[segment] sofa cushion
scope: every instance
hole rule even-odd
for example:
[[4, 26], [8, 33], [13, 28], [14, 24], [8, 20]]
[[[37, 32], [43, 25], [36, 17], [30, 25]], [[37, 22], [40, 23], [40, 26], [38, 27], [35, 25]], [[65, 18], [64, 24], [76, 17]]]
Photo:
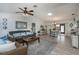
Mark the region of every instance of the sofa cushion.
[[7, 35], [3, 35], [5, 36], [0, 37], [0, 39], [5, 40], [9, 39], [8, 38]]
[[21, 36], [25, 36], [26, 34], [26, 32], [21, 32]]
[[0, 44], [6, 44], [6, 42], [8, 39], [7, 35], [3, 35], [5, 36], [1, 36], [0, 39]]
[[33, 32], [26, 32], [26, 35], [33, 35]]
[[14, 33], [13, 35], [14, 37], [21, 36], [21, 33]]
[[8, 43], [2, 39], [0, 39], [0, 45], [4, 44]]

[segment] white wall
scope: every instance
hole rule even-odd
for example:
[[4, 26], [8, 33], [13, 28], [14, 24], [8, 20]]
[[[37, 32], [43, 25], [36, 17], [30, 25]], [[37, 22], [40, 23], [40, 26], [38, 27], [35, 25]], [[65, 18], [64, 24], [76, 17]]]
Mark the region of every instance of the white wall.
[[32, 23], [35, 23], [36, 25], [36, 33], [40, 30], [40, 26], [43, 25], [45, 25], [44, 21], [41, 21], [43, 20], [35, 16], [34, 17], [30, 17], [26, 18], [25, 16], [25, 20], [28, 19], [27, 21], [28, 23], [28, 29], [29, 29], [33, 28], [31, 27]]
[[[23, 30], [28, 30], [28, 29], [31, 30], [31, 25], [32, 23], [36, 23], [36, 32], [39, 31], [41, 23], [42, 24], [43, 24], [45, 23], [38, 18], [32, 17], [34, 16], [30, 17], [32, 16], [27, 17], [21, 16], [23, 15], [15, 14], [4, 13], [0, 13], [0, 35], [7, 33], [9, 31], [19, 30], [20, 29], [16, 29], [16, 21], [22, 21], [27, 22], [27, 29], [25, 29]], [[3, 20], [1, 19], [6, 18], [7, 18], [7, 29], [5, 30], [3, 29], [3, 25], [2, 24]]]
[[[49, 27], [50, 23], [48, 22], [41, 21], [43, 20], [35, 16], [24, 17], [24, 16], [18, 14], [14, 14], [4, 13], [0, 13], [0, 34], [1, 36], [3, 32], [4, 35], [4, 32], [12, 31], [17, 30], [19, 29], [16, 29], [16, 23], [14, 22], [19, 21], [23, 21], [27, 22], [27, 29], [31, 30], [31, 25], [32, 23], [36, 23], [36, 31], [37, 33], [40, 29], [40, 25], [48, 25], [48, 30], [47, 28], [49, 34], [49, 30], [50, 26]], [[59, 21], [57, 22], [58, 24], [65, 23], [66, 29], [65, 27], [66, 33], [69, 33], [71, 29], [69, 25], [71, 23], [73, 23], [74, 27], [73, 25], [74, 28], [76, 23], [71, 19], [69, 20], [63, 21]], [[3, 26], [2, 23], [3, 21], [2, 20], [3, 18], [7, 18], [8, 21], [7, 22], [8, 24], [7, 25], [8, 29], [6, 30], [5, 30], [1, 27]], [[77, 21], [79, 19], [78, 17]], [[53, 26], [50, 27], [53, 28]], [[25, 30], [26, 30], [26, 29], [25, 28]]]

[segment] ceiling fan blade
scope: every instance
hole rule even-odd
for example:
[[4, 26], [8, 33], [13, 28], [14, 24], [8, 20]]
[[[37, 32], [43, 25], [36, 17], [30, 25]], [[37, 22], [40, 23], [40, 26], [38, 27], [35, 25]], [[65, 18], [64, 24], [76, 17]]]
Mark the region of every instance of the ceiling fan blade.
[[15, 12], [18, 13], [25, 13], [23, 12]]
[[18, 8], [23, 11], [25, 11], [21, 8]]
[[28, 11], [31, 12], [35, 12], [32, 10]]
[[28, 12], [26, 13], [33, 16], [34, 14]]

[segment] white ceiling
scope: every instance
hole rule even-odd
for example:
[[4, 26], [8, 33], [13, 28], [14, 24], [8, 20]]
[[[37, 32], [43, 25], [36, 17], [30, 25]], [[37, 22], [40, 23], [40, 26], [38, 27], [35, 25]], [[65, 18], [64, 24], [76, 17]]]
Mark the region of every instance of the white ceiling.
[[[21, 7], [19, 8], [28, 7], [28, 11], [30, 9], [32, 9], [34, 10], [34, 16], [37, 17], [41, 18], [42, 20], [49, 21], [49, 18], [52, 22], [52, 20], [58, 21], [59, 20], [67, 20], [68, 18], [68, 20], [72, 18], [72, 14], [71, 16], [72, 13], [76, 13], [79, 7], [78, 8], [79, 4], [75, 3], [69, 3], [71, 4], [65, 3], [34, 3], [36, 4], [32, 3], [0, 3], [0, 13], [16, 13], [18, 11], [22, 11], [17, 8]], [[48, 14], [50, 12], [51, 12], [54, 14], [50, 17], [46, 14]], [[33, 7], [33, 5], [37, 5], [37, 7]]]

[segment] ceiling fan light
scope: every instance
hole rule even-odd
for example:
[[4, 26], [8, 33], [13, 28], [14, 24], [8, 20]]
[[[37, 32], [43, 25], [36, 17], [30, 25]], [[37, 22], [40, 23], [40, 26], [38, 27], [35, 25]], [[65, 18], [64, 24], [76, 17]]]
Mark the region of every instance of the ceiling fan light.
[[27, 14], [23, 14], [23, 16], [30, 16]]

